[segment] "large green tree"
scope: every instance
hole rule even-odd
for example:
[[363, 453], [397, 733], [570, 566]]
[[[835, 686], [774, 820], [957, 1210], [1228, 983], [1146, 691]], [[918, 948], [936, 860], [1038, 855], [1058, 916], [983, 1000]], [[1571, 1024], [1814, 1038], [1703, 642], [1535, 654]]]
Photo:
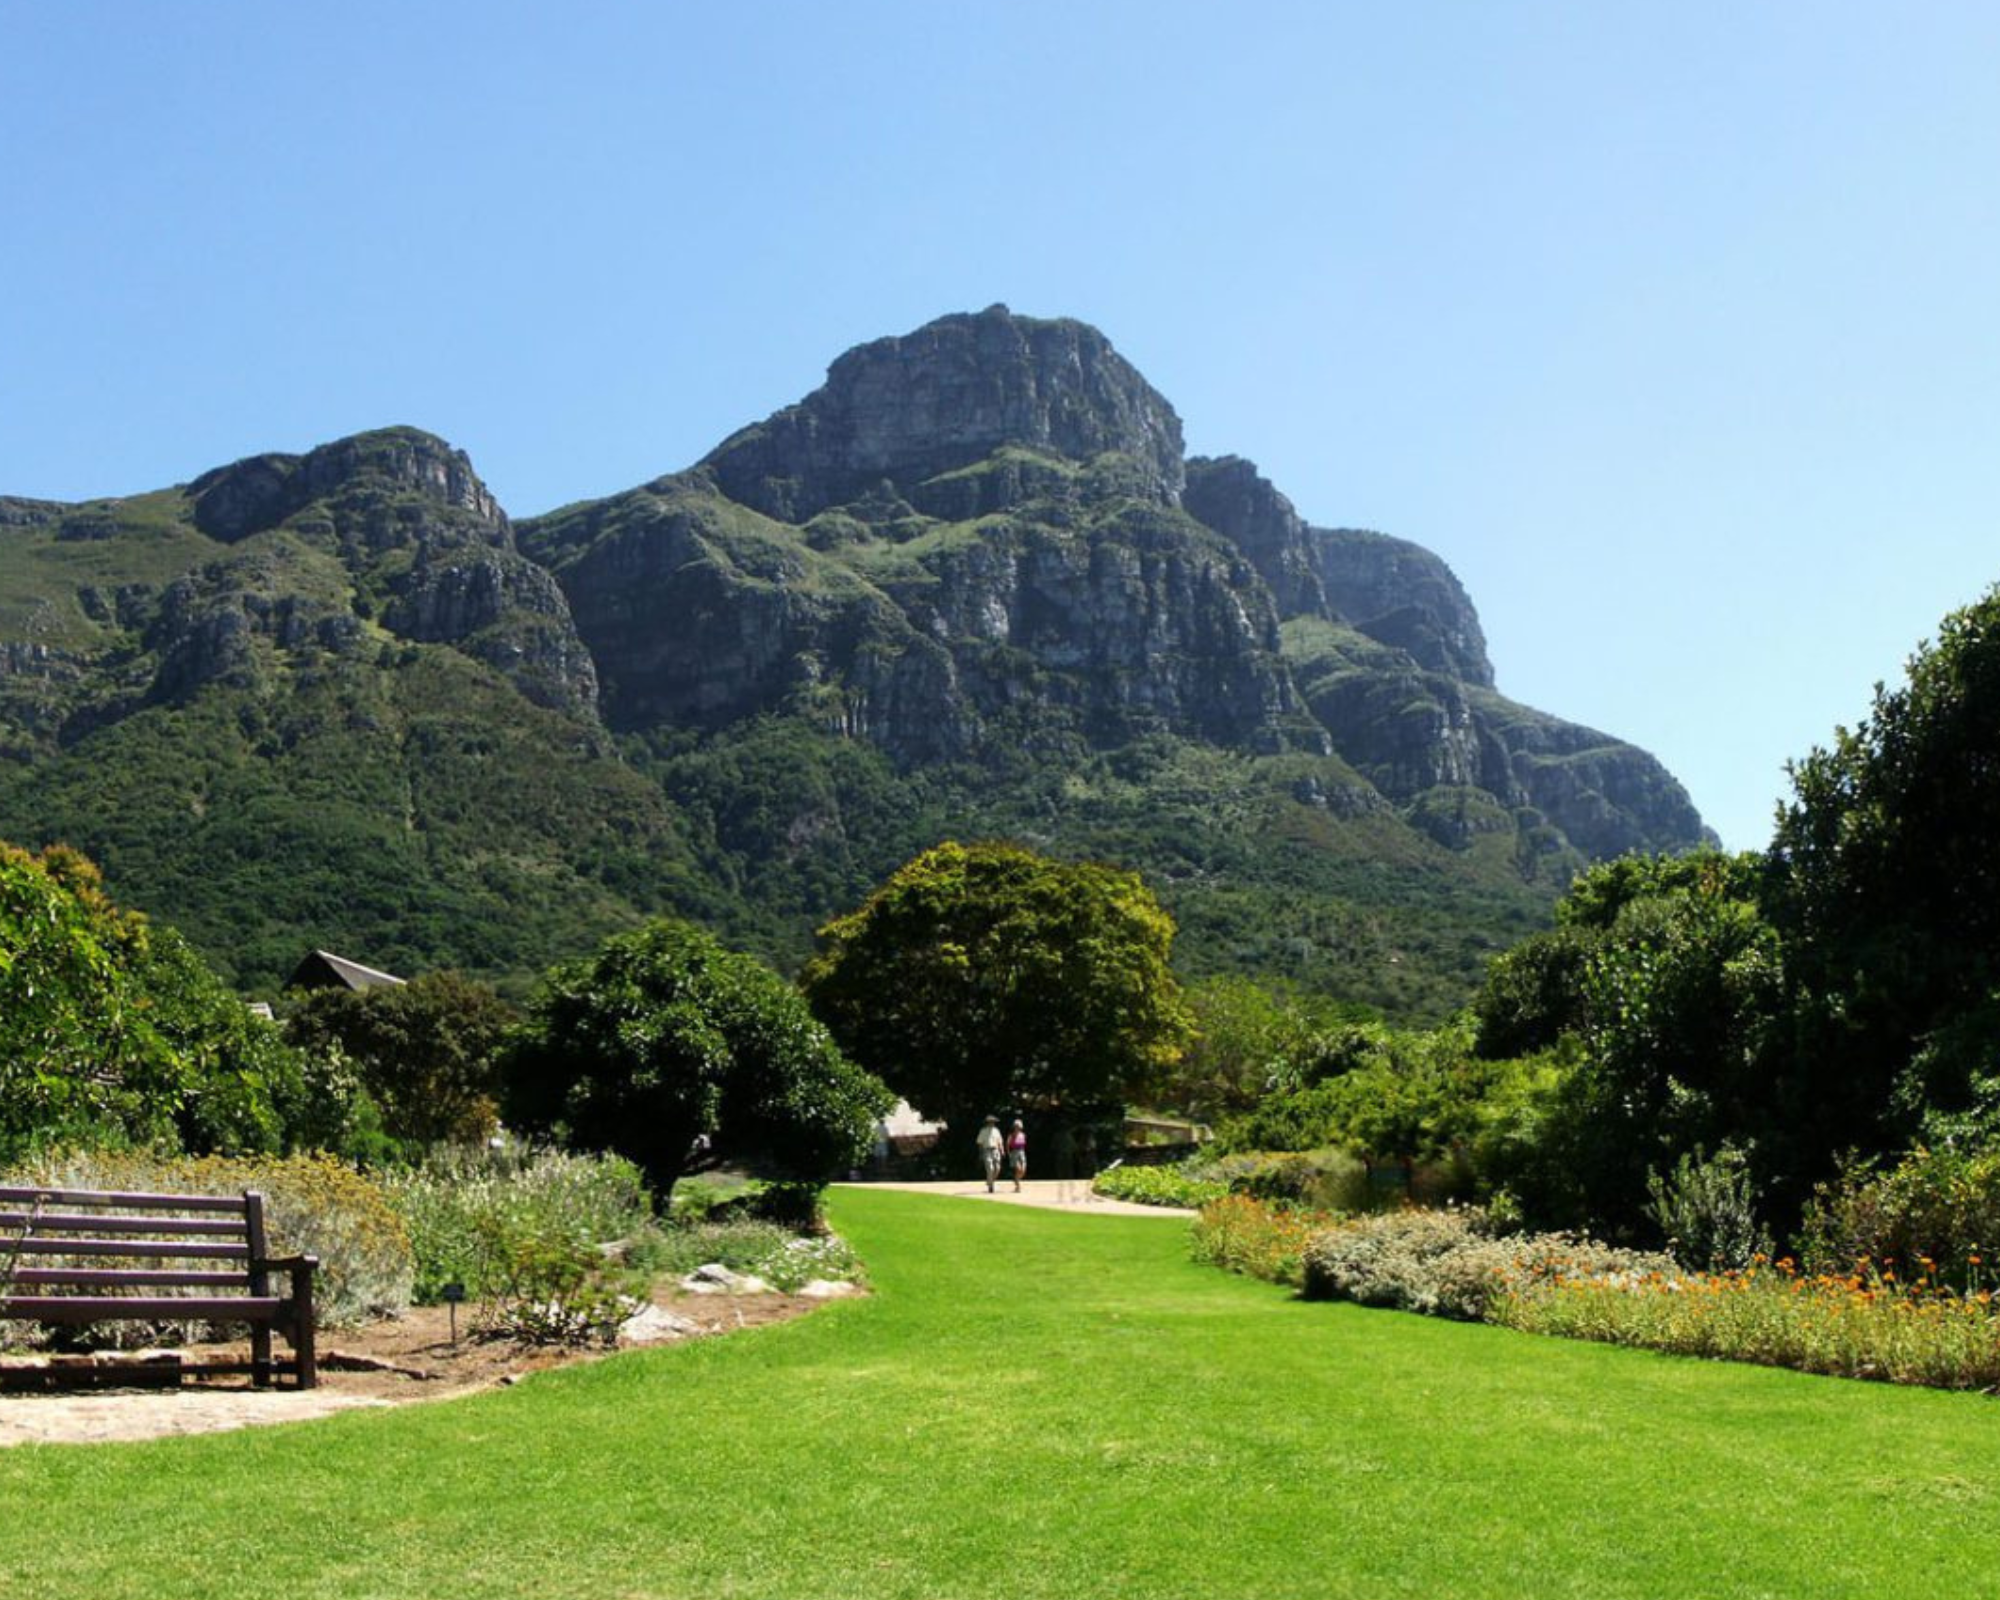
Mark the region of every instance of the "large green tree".
[[491, 1134], [497, 1121], [496, 1059], [507, 1030], [520, 1014], [487, 985], [452, 971], [424, 974], [406, 983], [362, 990], [326, 989], [309, 996], [286, 1020], [286, 1036], [296, 1045], [318, 1055], [337, 1045], [356, 1067], [361, 1083], [381, 1112], [383, 1129], [391, 1138], [418, 1143], [477, 1141]]
[[1137, 876], [1108, 866], [1057, 861], [1013, 845], [946, 843], [911, 860], [856, 911], [827, 925], [802, 980], [814, 1007], [849, 1051], [926, 1114], [966, 1129], [983, 1113], [1012, 1105], [1082, 1111], [1145, 1090], [1178, 1059], [1191, 1034], [1190, 1017], [1170, 967], [1174, 924]]
[[1475, 1010], [1481, 1052], [1524, 1055], [1565, 1045], [1570, 1063], [1531, 1112], [1531, 1125], [1500, 1141], [1510, 1156], [1496, 1176], [1514, 1188], [1538, 1223], [1644, 1232], [1649, 1175], [1732, 1141], [1753, 1147], [1759, 1181], [1779, 1184], [1789, 1205], [1801, 1198], [1818, 1160], [1801, 1137], [1784, 1018], [1785, 948], [1763, 911], [1764, 867], [1758, 856], [1699, 852], [1676, 858], [1627, 858], [1598, 867], [1578, 880], [1557, 908], [1558, 927], [1496, 960]]
[[1944, 619], [1935, 642], [1918, 647], [1901, 687], [1876, 689], [1871, 714], [1792, 767], [1793, 798], [1781, 813], [1773, 851], [1775, 915], [1793, 947], [1799, 1053], [1824, 1065], [1819, 1102], [1835, 1120], [1828, 1133], [1867, 1149], [1916, 1133], [1925, 1115], [1969, 1113], [2000, 1123], [2000, 763], [2000, 590]]
[[606, 941], [592, 958], [553, 969], [503, 1057], [501, 1077], [508, 1121], [527, 1132], [558, 1133], [575, 1145], [617, 1151], [642, 1167], [662, 1206], [681, 1176], [726, 1161], [744, 1163], [783, 1181], [818, 1185], [859, 1163], [870, 1147], [875, 1121], [894, 1099], [880, 1082], [848, 1060], [794, 989], [752, 957], [727, 950], [706, 932], [685, 923], [662, 921]]
[[274, 1026], [251, 1015], [178, 935], [110, 902], [94, 864], [75, 851], [56, 846], [38, 856], [0, 845], [0, 1156], [52, 1141], [146, 1140], [201, 1151], [268, 1150], [338, 1137], [338, 1108], [317, 1105], [310, 1065], [286, 1047]]

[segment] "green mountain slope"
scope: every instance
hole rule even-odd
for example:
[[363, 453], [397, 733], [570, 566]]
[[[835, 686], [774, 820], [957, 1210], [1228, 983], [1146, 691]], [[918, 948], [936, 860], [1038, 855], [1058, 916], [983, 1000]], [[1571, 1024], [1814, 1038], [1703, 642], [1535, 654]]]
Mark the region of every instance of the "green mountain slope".
[[1379, 534], [1309, 527], [1247, 461], [1184, 459], [1174, 411], [1093, 329], [990, 309], [848, 352], [811, 397], [732, 436], [694, 468], [514, 525], [459, 451], [416, 429], [384, 429], [294, 456], [255, 456], [154, 494], [74, 506], [0, 498], [0, 835], [34, 846], [65, 838], [100, 858], [119, 897], [180, 926], [241, 985], [268, 990], [313, 945], [411, 972], [448, 963], [515, 979], [651, 912], [678, 910], [787, 965], [803, 957], [814, 926], [939, 838], [999, 836], [1140, 868], [1180, 919], [1187, 967], [1274, 972], [1405, 1016], [1435, 1016], [1466, 994], [1486, 955], [1535, 926], [1579, 863], [1626, 848], [1685, 848], [1704, 836], [1681, 788], [1643, 752], [1501, 697], [1469, 599], [1436, 556]]

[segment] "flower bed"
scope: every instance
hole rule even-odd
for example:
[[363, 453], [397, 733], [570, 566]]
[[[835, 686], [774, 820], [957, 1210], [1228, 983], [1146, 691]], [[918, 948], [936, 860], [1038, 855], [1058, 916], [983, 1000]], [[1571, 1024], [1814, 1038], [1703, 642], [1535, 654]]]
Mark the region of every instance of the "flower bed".
[[1721, 1274], [1652, 1273], [1625, 1281], [1561, 1271], [1538, 1281], [1510, 1281], [1490, 1299], [1487, 1319], [1506, 1327], [1685, 1354], [1779, 1366], [1808, 1372], [1955, 1389], [2000, 1387], [2000, 1320], [1992, 1312], [1990, 1290], [1957, 1291], [1922, 1269], [1915, 1282], [1899, 1282], [1892, 1268], [1861, 1260], [1848, 1275], [1802, 1275], [1788, 1259]]

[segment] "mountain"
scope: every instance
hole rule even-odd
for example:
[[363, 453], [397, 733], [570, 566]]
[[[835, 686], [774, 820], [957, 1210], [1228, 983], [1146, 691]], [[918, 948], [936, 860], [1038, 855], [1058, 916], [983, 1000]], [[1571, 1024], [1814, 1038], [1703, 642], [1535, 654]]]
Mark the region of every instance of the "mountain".
[[1630, 849], [1682, 850], [1707, 837], [1682, 788], [1643, 751], [1503, 698], [1470, 597], [1437, 556], [1384, 534], [1309, 525], [1248, 460], [1186, 458], [1175, 410], [1094, 328], [992, 308], [848, 351], [811, 396], [728, 437], [700, 462], [630, 490], [512, 523], [461, 452], [417, 429], [387, 428], [297, 455], [256, 455], [155, 494], [72, 505], [0, 497], [0, 838], [73, 841], [100, 859], [120, 896], [177, 923], [245, 986], [267, 988], [313, 945], [412, 971], [446, 961], [516, 976], [659, 910], [691, 914], [782, 962], [909, 854], [945, 836], [1004, 835], [1140, 867], [1179, 917], [1189, 966], [1279, 972], [1401, 1015], [1431, 1015], [1462, 998], [1485, 956], [1534, 926], [1579, 864]]

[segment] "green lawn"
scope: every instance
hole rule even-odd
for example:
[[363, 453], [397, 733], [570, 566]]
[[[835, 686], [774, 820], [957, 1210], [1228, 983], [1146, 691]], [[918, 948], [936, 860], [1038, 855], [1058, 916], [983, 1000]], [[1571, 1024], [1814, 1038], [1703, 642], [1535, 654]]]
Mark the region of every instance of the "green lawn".
[[223, 1595], [637, 1597], [1434, 1596], [1819, 1596], [1994, 1593], [2000, 1564], [2000, 1408], [1990, 1401], [1705, 1364], [1339, 1306], [1311, 1305], [1186, 1262], [1183, 1222], [1096, 1218], [880, 1192], [840, 1191], [834, 1215], [871, 1265], [879, 1293], [782, 1327], [575, 1368], [477, 1399], [242, 1433], [128, 1446], [18, 1448], [0, 1453], [0, 1594], [11, 1600], [190, 1600]]

